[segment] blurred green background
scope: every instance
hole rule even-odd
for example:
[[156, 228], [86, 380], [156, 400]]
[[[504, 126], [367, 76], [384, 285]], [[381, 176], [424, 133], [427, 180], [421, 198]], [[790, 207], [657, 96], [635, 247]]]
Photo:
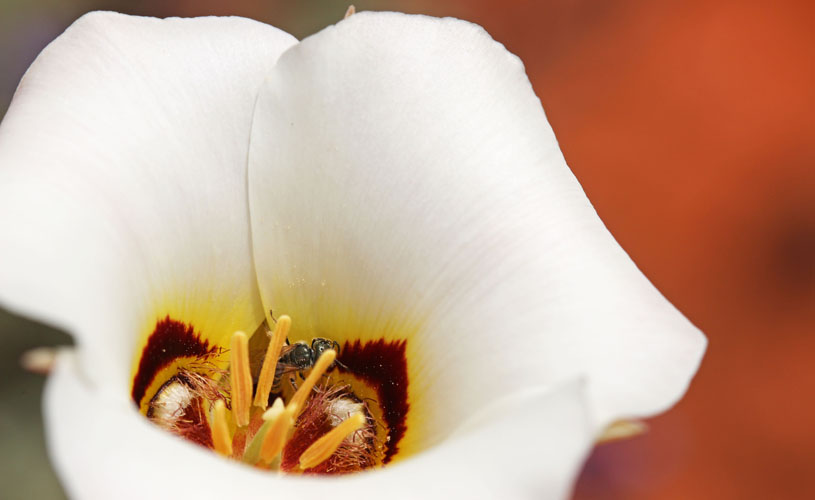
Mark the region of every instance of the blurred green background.
[[0, 310], [0, 339], [4, 345], [0, 353], [0, 376], [4, 382], [0, 386], [0, 484], [0, 498], [11, 500], [22, 499], [62, 499], [64, 495], [56, 478], [50, 467], [46, 453], [41, 410], [41, 396], [45, 378], [22, 370], [19, 361], [21, 354], [31, 348], [47, 345], [70, 344], [71, 340], [68, 335]]
[[[815, 1], [787, 0], [774, 2], [741, 0], [507, 0], [393, 1], [354, 2], [359, 10], [393, 10], [463, 18], [480, 24], [523, 60], [568, 161], [607, 226], [656, 286], [710, 337], [710, 348], [687, 396], [671, 411], [650, 421], [650, 433], [631, 440], [597, 447], [583, 470], [574, 497], [581, 499], [724, 499], [811, 498], [815, 457], [815, 371], [810, 360], [815, 349], [815, 100]], [[301, 38], [341, 19], [349, 3], [337, 1], [214, 0], [119, 1], [0, 0], [0, 115], [5, 111], [18, 81], [39, 51], [84, 12], [100, 9], [155, 16], [242, 15], [272, 24]], [[24, 373], [17, 362], [22, 351], [35, 346], [70, 343], [68, 336], [0, 310], [0, 336], [3, 340], [0, 395], [0, 499], [63, 498], [45, 455], [40, 406], [43, 377]]]

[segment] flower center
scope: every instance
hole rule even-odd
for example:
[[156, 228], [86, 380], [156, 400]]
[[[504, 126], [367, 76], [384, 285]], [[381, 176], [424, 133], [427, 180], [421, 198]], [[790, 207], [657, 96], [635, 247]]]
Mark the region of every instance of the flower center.
[[[338, 360], [339, 343], [323, 338], [314, 339], [311, 346], [302, 342], [287, 344], [291, 318], [283, 316], [277, 320], [273, 333], [265, 326], [250, 339], [241, 331], [231, 336], [228, 371], [220, 369], [212, 359], [222, 352], [200, 340], [192, 329], [168, 318], [158, 323], [143, 352], [133, 383], [133, 399], [145, 409], [147, 417], [162, 428], [229, 458], [257, 467], [291, 473], [343, 474], [386, 464], [398, 450], [398, 443], [406, 429], [407, 401], [407, 374], [404, 341], [346, 342]], [[155, 384], [156, 373], [168, 370], [173, 373], [147, 402], [142, 399]], [[179, 363], [178, 358], [188, 358], [187, 363]]]

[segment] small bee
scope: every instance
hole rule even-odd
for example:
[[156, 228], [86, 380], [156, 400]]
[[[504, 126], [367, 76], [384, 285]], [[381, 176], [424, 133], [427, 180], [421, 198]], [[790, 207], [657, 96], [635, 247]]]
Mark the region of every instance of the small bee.
[[[317, 337], [313, 339], [310, 347], [305, 341], [300, 341], [293, 344], [289, 344], [287, 339], [287, 345], [283, 346], [276, 368], [274, 386], [279, 387], [280, 381], [284, 375], [296, 372], [301, 378], [305, 378], [303, 372], [313, 367], [316, 362], [325, 350], [334, 349], [339, 356], [340, 348], [339, 343], [326, 338]], [[296, 389], [293, 375], [290, 380]], [[335, 360], [334, 364], [338, 364], [343, 366], [340, 362]]]

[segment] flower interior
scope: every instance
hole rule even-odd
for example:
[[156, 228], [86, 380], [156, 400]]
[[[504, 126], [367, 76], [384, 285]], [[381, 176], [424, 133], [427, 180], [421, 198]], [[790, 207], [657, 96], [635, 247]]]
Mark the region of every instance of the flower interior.
[[395, 457], [407, 427], [408, 404], [408, 374], [405, 350], [407, 341], [345, 341], [343, 345], [323, 337], [291, 343], [288, 338], [292, 321], [287, 315], [275, 320], [273, 331], [265, 321], [250, 337], [240, 331], [232, 334], [228, 349], [209, 343], [194, 327], [167, 317], [157, 322], [140, 353], [133, 379], [131, 396], [144, 415], [162, 429], [226, 457], [258, 468], [289, 473], [326, 474], [345, 474], [385, 465]]

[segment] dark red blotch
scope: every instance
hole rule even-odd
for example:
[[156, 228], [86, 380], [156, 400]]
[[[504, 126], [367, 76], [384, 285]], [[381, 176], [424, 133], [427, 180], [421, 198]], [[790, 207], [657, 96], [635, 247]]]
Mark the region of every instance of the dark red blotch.
[[346, 368], [338, 366], [340, 373], [347, 372], [359, 377], [377, 391], [379, 405], [383, 412], [383, 417], [388, 428], [388, 436], [383, 463], [387, 464], [398, 450], [398, 445], [406, 429], [406, 419], [409, 408], [408, 397], [408, 377], [406, 353], [406, 340], [387, 342], [383, 339], [362, 343], [358, 340], [346, 343], [340, 350], [339, 360]]
[[143, 350], [137, 371], [132, 383], [132, 399], [138, 406], [144, 397], [147, 389], [153, 381], [158, 372], [172, 363], [176, 359], [184, 357], [204, 357], [214, 354], [218, 348], [201, 339], [191, 325], [174, 320], [167, 316], [162, 320], [158, 321]]

